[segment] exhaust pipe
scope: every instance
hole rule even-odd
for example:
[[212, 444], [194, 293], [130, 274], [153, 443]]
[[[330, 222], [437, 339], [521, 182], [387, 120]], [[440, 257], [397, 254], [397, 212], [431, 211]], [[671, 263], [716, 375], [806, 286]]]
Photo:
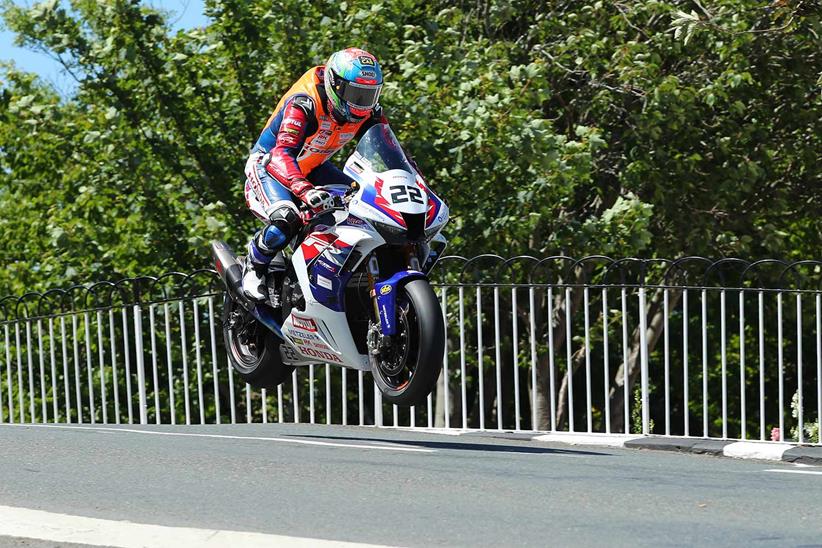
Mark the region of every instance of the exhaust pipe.
[[211, 247], [216, 269], [227, 289], [234, 298], [245, 305], [247, 300], [242, 291], [242, 266], [239, 260], [228, 245], [221, 241], [213, 241]]
[[248, 300], [242, 290], [242, 265], [229, 246], [221, 241], [213, 241], [211, 245], [216, 269], [232, 298], [242, 307], [280, 338], [285, 340], [282, 334], [280, 325], [273, 309], [262, 303], [254, 303]]

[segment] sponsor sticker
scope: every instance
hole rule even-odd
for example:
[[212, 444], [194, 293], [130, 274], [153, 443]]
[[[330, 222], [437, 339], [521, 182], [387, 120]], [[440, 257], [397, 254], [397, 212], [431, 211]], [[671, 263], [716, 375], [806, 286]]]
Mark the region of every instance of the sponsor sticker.
[[305, 346], [310, 346], [308, 347], [316, 348], [322, 350], [331, 350], [329, 346], [318, 340], [317, 341], [305, 343]]
[[362, 65], [373, 66], [375, 64], [373, 59], [367, 56], [359, 56], [359, 60]]
[[290, 337], [295, 343], [300, 344], [309, 344], [308, 341], [319, 340], [319, 336], [315, 333], [308, 332], [295, 329], [292, 327], [288, 329]]
[[287, 126], [292, 126], [296, 128], [301, 128], [303, 125], [302, 121], [292, 118], [287, 118], [282, 122]]
[[336, 265], [331, 262], [325, 260], [324, 261], [322, 257], [317, 260], [316, 264], [322, 268], [328, 271], [332, 274], [336, 274], [338, 270], [338, 265]]
[[317, 285], [326, 289], [331, 290], [333, 289], [333, 284], [331, 280], [321, 275], [317, 275]]
[[380, 292], [381, 295], [387, 295], [391, 293], [392, 289], [393, 288], [389, 285], [385, 285], [381, 287]]
[[315, 323], [312, 319], [308, 318], [303, 318], [292, 314], [292, 324], [296, 327], [300, 329], [313, 332], [317, 332], [317, 328]]
[[294, 135], [290, 133], [285, 133], [280, 135], [277, 142], [278, 145], [283, 145], [288, 147], [292, 147], [298, 144], [299, 139], [297, 135]]
[[321, 360], [336, 363], [342, 363], [339, 357], [334, 354], [330, 352], [319, 349], [306, 346], [299, 346], [299, 351], [304, 355], [317, 358]]
[[[330, 130], [331, 128], [331, 123], [326, 121], [322, 121], [319, 126], [321, 130]], [[322, 117], [320, 118], [324, 118], [326, 117]]]
[[316, 146], [305, 145], [302, 150], [302, 153], [306, 152], [306, 151], [311, 153], [324, 155], [328, 155], [330, 152], [328, 149], [315, 147]]

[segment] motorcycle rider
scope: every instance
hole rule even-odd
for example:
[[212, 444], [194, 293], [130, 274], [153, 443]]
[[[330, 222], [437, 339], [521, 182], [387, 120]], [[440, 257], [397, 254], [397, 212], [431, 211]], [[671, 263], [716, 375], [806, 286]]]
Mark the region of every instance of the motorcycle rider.
[[360, 138], [373, 124], [388, 123], [378, 102], [383, 80], [381, 68], [375, 57], [362, 49], [348, 48], [331, 55], [326, 64], [309, 69], [281, 98], [253, 147], [245, 168], [245, 196], [248, 207], [266, 225], [251, 237], [244, 266], [242, 285], [244, 294], [251, 300], [260, 301], [266, 297], [264, 277], [268, 265], [275, 255], [287, 245], [304, 225], [297, 204], [301, 201], [314, 211], [322, 211], [331, 205], [331, 195], [314, 185], [352, 184], [353, 180], [327, 160], [348, 142]]

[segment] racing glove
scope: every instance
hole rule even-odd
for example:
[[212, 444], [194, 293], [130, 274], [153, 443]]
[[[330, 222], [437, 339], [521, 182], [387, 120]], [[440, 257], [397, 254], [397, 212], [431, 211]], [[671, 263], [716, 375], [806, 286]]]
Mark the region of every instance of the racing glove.
[[291, 191], [312, 209], [316, 212], [320, 212], [331, 207], [333, 203], [331, 195], [326, 191], [314, 188], [311, 183], [304, 179], [296, 179], [291, 182]]

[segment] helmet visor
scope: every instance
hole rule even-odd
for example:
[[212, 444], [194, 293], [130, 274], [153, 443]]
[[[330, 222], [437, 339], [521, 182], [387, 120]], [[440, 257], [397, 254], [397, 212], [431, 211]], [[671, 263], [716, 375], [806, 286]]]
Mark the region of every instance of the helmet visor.
[[378, 101], [382, 85], [368, 85], [342, 80], [338, 91], [340, 98], [351, 106], [366, 109], [370, 109], [374, 108]]

